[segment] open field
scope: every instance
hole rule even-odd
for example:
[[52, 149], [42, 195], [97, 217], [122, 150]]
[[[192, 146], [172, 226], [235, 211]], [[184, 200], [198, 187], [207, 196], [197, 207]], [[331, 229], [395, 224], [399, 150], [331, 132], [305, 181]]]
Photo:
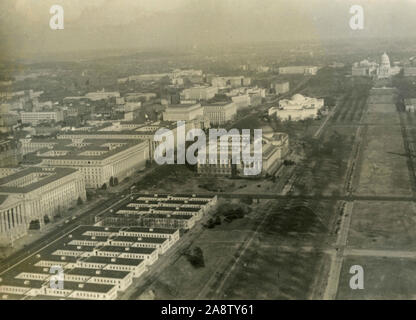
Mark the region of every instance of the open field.
[[292, 204], [290, 210], [281, 209], [272, 211], [265, 220], [256, 237], [241, 258], [231, 276], [225, 284], [222, 291], [213, 297], [219, 299], [310, 299], [315, 291], [319, 291], [320, 285], [316, 282], [327, 278], [329, 262], [329, 257], [322, 252], [321, 248], [330, 238], [329, 231], [335, 217], [335, 202], [317, 202], [308, 204], [314, 211]]
[[235, 259], [235, 255], [242, 246], [246, 240], [254, 231], [258, 217], [255, 216], [264, 214], [264, 210], [253, 204], [253, 212], [240, 219], [235, 220], [229, 223], [223, 221], [222, 224], [212, 229], [204, 229], [192, 244], [192, 247], [198, 246], [202, 249], [204, 257], [205, 266], [201, 268], [195, 268], [187, 261], [186, 257], [182, 255], [171, 265], [166, 268], [161, 274], [156, 281], [154, 281], [148, 289], [154, 293], [156, 299], [195, 299], [204, 288], [209, 286], [210, 282], [221, 274]]
[[[416, 210], [414, 202], [396, 201], [392, 202], [386, 201], [373, 202], [355, 201], [353, 205], [348, 232], [347, 247], [341, 252], [344, 256], [336, 299], [416, 299], [416, 279], [413, 274], [416, 266], [416, 236], [414, 232], [416, 225]], [[403, 135], [406, 131], [400, 128], [401, 123], [399, 113], [394, 103], [395, 95], [375, 94], [370, 97], [370, 103], [364, 121], [368, 126], [364, 141], [362, 146], [363, 150], [358, 169], [358, 188], [354, 190], [357, 194], [386, 195], [412, 195], [410, 171], [413, 167], [408, 164], [408, 155], [405, 148]], [[352, 265], [362, 266], [364, 270], [364, 290], [351, 290], [349, 283], [352, 276], [349, 272]], [[406, 115], [406, 124], [413, 124], [413, 116]], [[408, 129], [408, 133], [414, 140], [414, 133]]]
[[369, 115], [378, 114], [380, 113], [384, 115], [382, 116], [387, 116], [387, 114], [391, 114], [397, 116], [394, 118], [398, 118], [397, 109], [395, 104], [391, 103], [368, 103], [368, 113]]
[[363, 122], [370, 125], [374, 124], [375, 125], [386, 126], [399, 125], [400, 121], [399, 116], [397, 112], [395, 104], [368, 104], [368, 113], [364, 116]]
[[295, 186], [299, 194], [322, 194], [329, 195], [342, 193], [345, 183], [348, 161], [351, 156], [352, 148], [354, 144], [355, 134], [358, 128], [357, 125], [366, 109], [366, 103], [368, 98], [367, 81], [359, 85], [355, 84], [342, 97], [338, 99], [336, 110], [333, 117], [328, 125], [319, 141], [308, 139], [305, 145], [305, 151], [307, 160], [303, 165], [302, 171], [300, 177]]
[[340, 194], [343, 189], [348, 160], [351, 154], [355, 132], [358, 128], [354, 126], [339, 127], [331, 126], [326, 131], [320, 142], [313, 141], [308, 141], [306, 148], [307, 159], [303, 165], [299, 180], [296, 185], [297, 189], [300, 194], [321, 194], [330, 195], [334, 193]]
[[376, 249], [389, 249], [416, 250], [416, 235], [414, 231], [416, 228], [416, 214], [413, 202], [370, 202], [358, 201], [354, 203], [351, 225], [348, 243], [349, 246], [357, 248]]
[[135, 184], [138, 191], [149, 192], [161, 192], [170, 193], [174, 190], [179, 190], [186, 193], [211, 192], [234, 192], [247, 193], [272, 192], [275, 188], [277, 184], [269, 180], [252, 178], [242, 179], [234, 179], [226, 177], [220, 177], [199, 175], [197, 172], [185, 165], [165, 165], [156, 168], [153, 172], [147, 175], [139, 182]]
[[[379, 258], [377, 257], [356, 257], [350, 256], [345, 259], [342, 269], [337, 299], [416, 299], [416, 277], [413, 275], [416, 268], [416, 260], [412, 259]], [[352, 275], [349, 272], [350, 267], [354, 265], [359, 265], [363, 267], [364, 271], [364, 290], [352, 290], [349, 286], [349, 282]]]
[[[315, 252], [305, 252], [297, 251], [289, 252], [280, 250], [273, 245], [267, 246], [257, 245], [253, 244], [247, 251], [234, 271], [224, 288], [223, 294], [217, 297], [219, 299], [307, 299], [311, 297], [315, 278], [320, 271], [321, 260], [326, 258], [324, 254]], [[322, 264], [330, 264], [327, 261]]]
[[188, 262], [185, 256], [181, 256], [175, 263], [164, 270], [161, 275], [149, 288], [155, 295], [155, 299], [195, 299], [208, 281], [232, 261], [234, 255], [245, 239], [248, 236], [249, 230], [234, 230], [230, 231], [206, 230], [193, 245], [198, 246], [203, 250], [205, 267], [199, 268], [195, 268]]
[[359, 96], [355, 91], [353, 94], [347, 95], [341, 99], [338, 108], [335, 113], [334, 117], [335, 123], [340, 123], [359, 122], [363, 114], [367, 99], [367, 95], [363, 94]]
[[[313, 284], [318, 273], [323, 272], [326, 256], [318, 251], [328, 234], [334, 213], [335, 202], [314, 203], [310, 205], [317, 211], [313, 212], [293, 203], [272, 201], [252, 205], [253, 211], [244, 217], [228, 223], [224, 222], [212, 229], [205, 229], [192, 244], [192, 247], [198, 246], [203, 250], [205, 267], [195, 269], [183, 255], [163, 271], [160, 277], [150, 285], [149, 289], [157, 299], [188, 299], [203, 298], [246, 299], [250, 298], [279, 299], [305, 299], [311, 295]], [[300, 249], [305, 246], [311, 249], [307, 251]], [[273, 283], [274, 278], [279, 281]]]
[[411, 188], [402, 135], [399, 126], [387, 128], [382, 126], [368, 127], [366, 139], [363, 145], [364, 150], [360, 166], [360, 171], [359, 186], [356, 191], [360, 194], [365, 195], [411, 195]]

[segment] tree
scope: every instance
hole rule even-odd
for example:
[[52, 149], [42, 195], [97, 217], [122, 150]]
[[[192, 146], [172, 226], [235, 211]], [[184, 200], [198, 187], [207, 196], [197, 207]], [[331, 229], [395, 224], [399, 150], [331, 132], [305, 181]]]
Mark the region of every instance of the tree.
[[221, 220], [220, 216], [216, 216], [214, 223], [217, 225], [221, 225]]
[[210, 218], [207, 223], [206, 227], [210, 229], [214, 228], [215, 227], [215, 223], [213, 219], [211, 218]]
[[253, 198], [249, 196], [244, 198], [241, 200], [242, 202], [248, 205], [251, 205], [253, 202]]
[[40, 221], [38, 220], [32, 220], [30, 223], [29, 229], [32, 230], [39, 230], [40, 228]]
[[199, 247], [194, 247], [192, 255], [193, 255], [194, 259], [194, 266], [197, 267], [203, 267], [205, 266], [203, 252], [201, 248]]
[[185, 252], [185, 256], [186, 256], [188, 261], [190, 262], [192, 266], [196, 268], [200, 268], [205, 266], [204, 258], [202, 249], [199, 247], [194, 247], [192, 251], [190, 252]]

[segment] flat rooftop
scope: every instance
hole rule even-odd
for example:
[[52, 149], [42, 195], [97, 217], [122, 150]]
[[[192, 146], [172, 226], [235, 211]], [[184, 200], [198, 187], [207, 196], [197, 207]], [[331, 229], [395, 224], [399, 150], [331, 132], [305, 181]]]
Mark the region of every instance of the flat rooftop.
[[83, 291], [87, 292], [91, 292], [106, 293], [113, 289], [115, 285], [102, 284], [90, 283], [82, 283], [78, 282], [64, 281], [64, 286], [63, 290]]
[[[110, 139], [112, 140], [104, 139], [84, 139], [81, 146], [76, 146], [71, 143], [64, 143], [55, 145], [52, 150], [50, 149], [39, 151], [37, 157], [43, 159], [70, 160], [103, 160], [108, 158], [127, 149], [136, 145], [145, 144], [147, 145], [147, 140], [133, 139]], [[60, 140], [64, 142], [68, 140]]]
[[130, 272], [125, 271], [121, 271], [104, 269], [93, 269], [79, 268], [76, 268], [66, 271], [67, 276], [68, 275], [76, 275], [94, 277], [110, 278], [115, 279], [123, 279], [127, 276], [128, 276]]
[[132, 247], [114, 246], [107, 245], [109, 246], [104, 246], [99, 249], [100, 252], [108, 252], [121, 253], [127, 253], [142, 254], [149, 255], [155, 252], [157, 250], [154, 248]]
[[186, 103], [182, 104], [174, 104], [168, 105], [168, 109], [171, 108], [173, 109], [178, 108], [189, 108], [196, 107], [200, 107], [202, 106], [198, 103]]
[[[27, 193], [37, 189], [41, 187], [54, 182], [64, 177], [77, 172], [76, 169], [60, 167], [54, 168], [32, 167], [25, 169], [4, 177], [0, 179], [0, 193]], [[16, 186], [19, 185], [18, 181], [27, 177], [33, 175], [33, 183], [27, 182], [21, 185], [23, 186]]]
[[121, 258], [102, 257], [98, 256], [91, 256], [93, 257], [89, 257], [82, 261], [89, 263], [106, 264], [120, 265], [133, 266], [139, 266], [145, 260], [141, 259]]
[[150, 237], [143, 237], [123, 236], [118, 236], [111, 239], [111, 243], [116, 242], [122, 242], [141, 243], [160, 244], [162, 244], [168, 240], [166, 238]]

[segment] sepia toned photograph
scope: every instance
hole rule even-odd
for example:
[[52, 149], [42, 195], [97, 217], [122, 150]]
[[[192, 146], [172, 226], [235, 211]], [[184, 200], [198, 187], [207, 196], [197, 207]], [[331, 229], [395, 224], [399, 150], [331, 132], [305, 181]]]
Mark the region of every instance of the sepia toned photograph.
[[0, 4], [0, 300], [134, 300], [144, 304], [158, 301], [155, 313], [165, 317], [199, 318], [258, 317], [256, 301], [309, 300], [416, 300], [416, 0], [2, 0]]

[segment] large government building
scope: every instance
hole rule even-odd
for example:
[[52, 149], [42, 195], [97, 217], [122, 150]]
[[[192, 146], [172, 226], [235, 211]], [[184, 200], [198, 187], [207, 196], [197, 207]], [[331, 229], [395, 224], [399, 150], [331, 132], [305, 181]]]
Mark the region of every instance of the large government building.
[[236, 116], [237, 112], [237, 108], [235, 103], [223, 102], [217, 102], [219, 103], [208, 104], [204, 105], [204, 117], [209, 120], [210, 124], [215, 125], [221, 125], [231, 120]]
[[62, 211], [76, 204], [79, 197], [84, 201], [86, 198], [84, 179], [81, 173], [77, 170], [69, 168], [52, 168], [30, 167], [7, 176], [0, 179], [0, 243], [3, 245], [8, 245], [17, 239], [25, 235], [30, 226], [42, 227], [47, 222]]
[[144, 168], [149, 157], [149, 148], [148, 141], [116, 139], [109, 140], [105, 139], [81, 139], [79, 140], [56, 140], [52, 142], [51, 148], [42, 149], [37, 151], [35, 158], [39, 161], [39, 165], [45, 167], [68, 167], [76, 169], [80, 171], [84, 177], [86, 188], [99, 188], [105, 185], [109, 185], [111, 180], [116, 179], [120, 181], [134, 173], [134, 171], [140, 170]]
[[[197, 164], [197, 169], [198, 173], [205, 175], [227, 176], [231, 177], [244, 176], [245, 174], [244, 168], [249, 166], [258, 168], [258, 172], [261, 172], [257, 176], [271, 174], [275, 173], [282, 164], [289, 151], [289, 136], [285, 133], [275, 133], [272, 128], [267, 126], [267, 127], [262, 128], [262, 152], [258, 160], [255, 160], [251, 163], [244, 163], [244, 160], [242, 156], [242, 151], [246, 142], [241, 139], [239, 135], [235, 137], [241, 142], [236, 146], [233, 145], [232, 140], [233, 135], [229, 135], [229, 142], [227, 146], [221, 145], [221, 138], [218, 139], [217, 148], [217, 163], [211, 163], [210, 158], [210, 151], [208, 146], [207, 150], [205, 163], [199, 160]], [[233, 163], [232, 158], [234, 154], [240, 154], [240, 163]], [[251, 154], [254, 154], [253, 143], [250, 144]]]
[[166, 110], [163, 114], [163, 119], [166, 121], [189, 121], [203, 117], [204, 109], [199, 103], [195, 104], [185, 104], [173, 105], [169, 105]]

